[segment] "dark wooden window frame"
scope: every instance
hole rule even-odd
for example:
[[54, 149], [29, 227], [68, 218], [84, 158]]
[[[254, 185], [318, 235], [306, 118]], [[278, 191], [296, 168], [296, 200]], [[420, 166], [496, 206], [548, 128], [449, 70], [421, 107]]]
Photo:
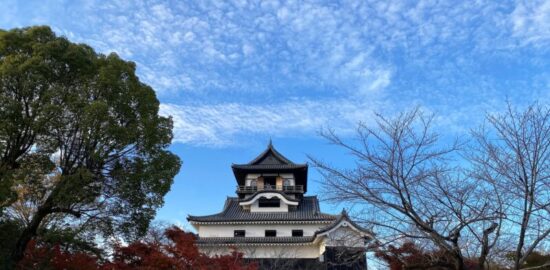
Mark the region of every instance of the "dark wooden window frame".
[[292, 236], [295, 237], [303, 237], [303, 230], [292, 230]]
[[245, 237], [246, 233], [246, 231], [244, 230], [234, 230], [234, 237]]
[[276, 237], [277, 235], [277, 231], [275, 230], [265, 230], [265, 237]]
[[274, 198], [268, 199], [263, 197], [258, 200], [258, 207], [263, 208], [279, 208], [281, 203], [279, 198]]
[[268, 186], [275, 187], [276, 185], [277, 176], [263, 176], [264, 182], [264, 186]]

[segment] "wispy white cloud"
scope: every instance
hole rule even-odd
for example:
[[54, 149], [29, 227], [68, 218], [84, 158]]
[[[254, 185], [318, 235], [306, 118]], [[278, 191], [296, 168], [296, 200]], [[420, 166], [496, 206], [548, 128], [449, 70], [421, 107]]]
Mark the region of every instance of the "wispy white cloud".
[[311, 101], [307, 100], [298, 100], [279, 104], [250, 104], [228, 103], [213, 105], [198, 105], [194, 106], [188, 105], [161, 104], [161, 114], [171, 116], [174, 121], [174, 133], [176, 141], [188, 144], [219, 147], [237, 144], [241, 139], [258, 135], [265, 135], [277, 137], [292, 137], [315, 133], [332, 122], [331, 127], [336, 128], [341, 132], [349, 132], [357, 122], [368, 119], [377, 108], [381, 108], [381, 104], [373, 103], [369, 104], [342, 100]]
[[511, 20], [513, 27], [513, 35], [519, 39], [519, 43], [522, 45], [547, 46], [550, 42], [550, 1], [546, 0], [541, 0], [537, 1], [522, 1], [516, 6], [511, 16]]
[[547, 48], [550, 42], [550, 1], [380, 1], [376, 0], [340, 2], [328, 1], [168, 1], [152, 0], [136, 2], [87, 0], [64, 3], [43, 1], [20, 4], [8, 1], [7, 5], [12, 12], [0, 11], [0, 25], [22, 26], [26, 24], [43, 23], [52, 25], [55, 31], [75, 41], [84, 42], [105, 53], [114, 52], [137, 63], [140, 78], [154, 88], [163, 103], [161, 112], [174, 117], [176, 141], [191, 144], [223, 146], [250, 134], [279, 136], [312, 135], [322, 125], [346, 129], [358, 122], [368, 120], [373, 111], [397, 111], [417, 105], [439, 113], [443, 124], [459, 131], [482, 116], [481, 111], [497, 108], [506, 97], [523, 101], [541, 98], [550, 86]]

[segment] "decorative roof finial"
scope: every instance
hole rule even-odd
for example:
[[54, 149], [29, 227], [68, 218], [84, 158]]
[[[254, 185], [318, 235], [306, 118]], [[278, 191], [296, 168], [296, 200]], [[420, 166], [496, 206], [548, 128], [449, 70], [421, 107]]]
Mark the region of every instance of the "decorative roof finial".
[[343, 208], [341, 214], [343, 216], [347, 216], [348, 215], [346, 210], [347, 209]]
[[273, 146], [272, 143], [272, 139], [270, 135], [270, 137], [268, 147], [272, 147]]

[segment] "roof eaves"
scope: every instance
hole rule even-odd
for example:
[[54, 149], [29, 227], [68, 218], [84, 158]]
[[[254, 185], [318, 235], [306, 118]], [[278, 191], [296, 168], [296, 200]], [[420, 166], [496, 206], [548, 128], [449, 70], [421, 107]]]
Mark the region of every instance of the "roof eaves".
[[238, 198], [234, 197], [227, 196], [226, 200], [223, 207], [222, 211], [215, 214], [200, 216], [188, 215], [187, 218], [188, 221], [199, 221], [202, 219], [215, 218], [225, 213], [228, 209], [230, 205], [232, 200], [238, 200], [236, 199]]
[[230, 166], [234, 169], [298, 169], [307, 168], [308, 164], [306, 163], [302, 163], [304, 164], [233, 164]]

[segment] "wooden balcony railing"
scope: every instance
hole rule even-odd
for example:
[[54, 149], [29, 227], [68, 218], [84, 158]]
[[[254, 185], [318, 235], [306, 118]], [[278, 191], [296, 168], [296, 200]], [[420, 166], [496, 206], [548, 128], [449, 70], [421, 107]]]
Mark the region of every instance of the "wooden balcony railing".
[[303, 185], [286, 186], [280, 185], [266, 185], [262, 186], [237, 186], [237, 193], [253, 193], [259, 191], [270, 190], [274, 190], [287, 192], [292, 193], [302, 193], [304, 192]]

